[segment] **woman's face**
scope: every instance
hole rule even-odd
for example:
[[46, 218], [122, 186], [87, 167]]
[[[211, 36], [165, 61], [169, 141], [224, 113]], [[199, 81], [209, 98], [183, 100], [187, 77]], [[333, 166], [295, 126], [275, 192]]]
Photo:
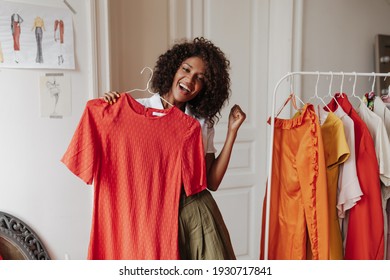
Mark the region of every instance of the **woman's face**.
[[168, 97], [175, 105], [179, 107], [185, 103], [195, 98], [201, 91], [204, 85], [205, 81], [205, 64], [201, 58], [197, 57], [192, 57], [183, 61], [183, 62], [177, 71], [174, 77], [171, 89]]

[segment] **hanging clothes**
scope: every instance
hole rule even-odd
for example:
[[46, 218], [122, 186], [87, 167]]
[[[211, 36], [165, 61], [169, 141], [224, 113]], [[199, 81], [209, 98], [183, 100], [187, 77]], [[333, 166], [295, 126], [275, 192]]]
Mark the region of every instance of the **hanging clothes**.
[[[390, 259], [390, 252], [389, 245], [390, 247], [389, 230], [390, 225], [389, 220], [390, 216], [389, 212], [390, 208], [388, 207], [389, 203], [390, 193], [390, 187], [388, 183], [388, 177], [389, 172], [390, 156], [390, 148], [389, 144], [390, 140], [390, 110], [380, 98], [373, 98], [373, 112], [379, 117], [381, 121], [376, 120], [377, 124], [382, 121], [384, 127], [380, 126], [377, 132], [372, 129], [372, 135], [378, 134], [381, 136], [377, 138], [376, 144], [377, 154], [379, 153], [381, 155], [380, 160], [380, 169], [381, 183], [382, 203], [384, 219], [384, 231], [385, 253], [384, 259]], [[375, 119], [373, 123], [373, 128], [375, 128]]]
[[374, 107], [373, 111], [379, 116], [381, 117], [388, 133], [390, 138], [390, 110], [382, 100], [381, 98], [375, 98], [374, 101]]
[[330, 240], [329, 255], [329, 259], [334, 260], [339, 260], [343, 259], [343, 245], [337, 208], [338, 192], [338, 186], [339, 166], [349, 159], [350, 152], [346, 138], [342, 121], [332, 112], [328, 112], [320, 108], [318, 113], [321, 126], [321, 130], [324, 148], [324, 152], [326, 165], [326, 172], [328, 195], [329, 225], [329, 236]]
[[381, 117], [376, 114], [363, 104], [361, 104], [357, 110], [358, 113], [361, 118], [366, 124], [373, 140], [377, 159], [378, 160], [379, 172], [381, 182], [386, 186], [390, 186], [390, 143], [386, 128]]
[[[382, 199], [382, 208], [384, 220], [384, 245], [387, 241], [387, 227], [388, 227], [386, 210], [388, 194], [387, 188], [390, 184], [390, 143], [388, 135], [386, 129], [382, 120], [377, 114], [372, 111], [374, 108], [374, 102], [375, 96], [368, 99], [372, 101], [366, 105], [361, 103], [358, 109], [358, 113], [362, 120], [366, 123], [374, 142], [375, 149], [378, 162], [380, 179], [381, 183]], [[386, 246], [384, 246], [384, 258], [386, 258]], [[369, 108], [368, 106], [368, 105], [372, 104]]]
[[[346, 215], [345, 213], [350, 209], [355, 206], [357, 202], [361, 199], [362, 193], [360, 185], [357, 174], [356, 163], [355, 134], [354, 129], [354, 123], [352, 119], [348, 116], [342, 108], [338, 106], [334, 113], [338, 118], [342, 121], [347, 142], [350, 152], [349, 158], [344, 163], [340, 165], [338, 181], [338, 191], [339, 189], [337, 206], [339, 219], [344, 219]], [[345, 236], [343, 235], [343, 241]]]
[[[351, 118], [354, 122], [355, 134], [355, 143], [357, 166], [357, 172], [359, 181], [363, 194], [360, 201], [349, 211], [348, 228], [345, 249], [345, 259], [379, 260], [383, 259], [384, 253], [384, 239], [383, 232], [384, 230], [379, 177], [379, 169], [373, 141], [367, 126], [354, 109], [345, 94], [336, 94], [337, 101], [343, 109]], [[337, 109], [337, 104], [333, 98], [327, 106], [333, 111]]]
[[100, 99], [89, 100], [69, 146], [61, 161], [76, 175], [88, 184], [94, 183], [94, 199], [92, 227], [88, 255], [88, 259], [179, 259], [178, 238], [178, 213], [180, 194], [183, 185], [187, 195], [192, 195], [200, 192], [206, 188], [206, 170], [200, 124], [196, 119], [186, 115], [176, 107], [164, 110], [144, 107], [128, 94], [123, 94], [114, 107]]
[[[275, 127], [273, 149], [271, 190], [270, 199], [270, 218], [268, 259], [307, 259], [306, 247], [308, 239], [311, 247], [312, 259], [329, 259], [329, 228], [328, 205], [326, 181], [326, 170], [321, 132], [317, 116], [312, 105], [306, 104], [299, 115], [287, 120], [275, 118]], [[264, 259], [265, 212], [266, 202], [266, 196], [263, 205], [263, 211], [260, 259]]]

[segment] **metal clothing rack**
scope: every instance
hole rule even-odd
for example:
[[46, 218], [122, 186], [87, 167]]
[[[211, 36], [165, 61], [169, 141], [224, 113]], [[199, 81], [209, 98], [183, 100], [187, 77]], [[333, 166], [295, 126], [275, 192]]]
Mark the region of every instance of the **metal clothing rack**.
[[279, 80], [274, 88], [272, 104], [272, 108], [271, 121], [270, 123], [271, 127], [270, 146], [268, 166], [268, 177], [266, 191], [266, 211], [265, 215], [266, 219], [265, 223], [264, 240], [264, 259], [268, 261], [268, 248], [269, 234], [270, 210], [271, 194], [272, 172], [273, 147], [274, 135], [275, 111], [276, 96], [278, 88], [283, 81], [290, 77], [292, 77], [295, 75], [299, 76], [306, 75], [310, 76], [310, 75], [319, 77], [320, 75], [325, 76], [342, 76], [341, 87], [341, 92], [345, 75], [346, 76], [351, 76], [355, 77], [354, 88], [355, 90], [356, 80], [357, 77], [374, 77], [373, 87], [372, 91], [374, 91], [374, 84], [377, 77], [389, 77], [390, 73], [377, 73], [373, 72], [369, 73], [345, 72], [318, 72], [320, 71], [312, 72], [299, 71], [297, 72], [290, 72], [285, 75]]

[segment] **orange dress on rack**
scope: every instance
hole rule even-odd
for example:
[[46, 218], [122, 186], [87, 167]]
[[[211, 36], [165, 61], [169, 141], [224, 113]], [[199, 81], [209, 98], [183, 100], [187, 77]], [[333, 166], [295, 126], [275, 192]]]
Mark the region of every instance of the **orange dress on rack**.
[[[321, 131], [317, 116], [312, 105], [307, 103], [302, 110], [301, 114], [291, 119], [286, 120], [275, 118], [275, 124], [273, 148], [270, 215], [268, 259], [307, 259], [307, 244], [310, 244], [311, 259], [329, 259], [329, 227], [326, 170]], [[264, 198], [261, 249], [260, 259], [264, 259], [265, 209], [266, 200]]]

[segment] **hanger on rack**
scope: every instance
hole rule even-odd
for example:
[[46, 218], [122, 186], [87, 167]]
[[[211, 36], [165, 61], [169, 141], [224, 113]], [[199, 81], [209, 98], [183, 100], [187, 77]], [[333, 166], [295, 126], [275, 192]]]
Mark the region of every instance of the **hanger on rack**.
[[355, 94], [356, 90], [357, 77], [357, 73], [355, 72], [353, 72], [354, 76], [354, 82], [353, 87], [352, 94], [351, 96], [356, 98], [361, 102], [359, 103], [363, 103], [363, 101], [360, 97]]
[[[331, 71], [329, 72], [331, 77], [330, 80], [328, 91], [328, 96], [335, 101], [338, 107], [340, 107], [340, 104], [338, 102], [336, 97], [331, 93], [333, 81], [333, 72]], [[342, 89], [342, 84], [341, 86], [341, 91]]]
[[315, 72], [317, 73], [317, 78], [315, 88], [315, 94], [311, 97], [308, 99], [310, 100], [315, 98], [321, 101], [325, 107], [326, 107], [328, 111], [331, 111], [329, 107], [328, 107], [326, 103], [318, 94], [318, 87], [320, 76], [320, 75], [319, 71]]
[[[387, 89], [387, 93], [382, 95], [381, 96], [382, 101], [383, 100], [388, 98], [389, 97], [390, 87], [390, 83]], [[385, 82], [387, 77], [387, 76], [385, 76], [384, 79]], [[388, 73], [389, 75], [390, 73], [390, 72]]]
[[374, 93], [375, 86], [376, 80], [376, 74], [373, 72], [372, 71], [373, 77], [373, 81], [372, 86], [371, 93]]
[[298, 99], [298, 102], [299, 100], [304, 107], [305, 103], [295, 94], [294, 87], [294, 77], [292, 74], [290, 77], [290, 94], [293, 94], [296, 99]]
[[297, 99], [303, 104], [301, 105], [305, 105], [305, 104], [296, 94], [295, 96], [294, 90], [293, 79], [293, 75], [292, 75], [289, 77], [290, 81], [290, 93], [288, 97], [284, 103], [278, 111], [278, 113], [274, 116], [277, 117], [278, 117], [286, 105], [291, 101], [292, 103], [293, 108], [297, 111], [300, 111], [296, 103], [296, 99]]
[[340, 89], [339, 96], [342, 98], [344, 98], [343, 91], [344, 80], [345, 76], [344, 72], [341, 72], [341, 78]]
[[155, 95], [155, 94], [159, 95], [160, 99], [169, 104], [172, 108], [174, 105], [167, 101], [167, 100], [160, 96], [158, 92], [152, 92], [150, 88], [150, 83], [152, 79], [153, 75], [153, 70], [149, 67], [145, 66], [140, 73], [143, 74], [144, 70], [147, 69], [151, 72], [151, 74], [148, 81], [145, 89], [138, 89], [138, 88], [127, 91], [124, 93], [130, 93], [136, 91], [141, 91], [146, 92], [146, 91], [150, 93], [151, 95]]

